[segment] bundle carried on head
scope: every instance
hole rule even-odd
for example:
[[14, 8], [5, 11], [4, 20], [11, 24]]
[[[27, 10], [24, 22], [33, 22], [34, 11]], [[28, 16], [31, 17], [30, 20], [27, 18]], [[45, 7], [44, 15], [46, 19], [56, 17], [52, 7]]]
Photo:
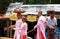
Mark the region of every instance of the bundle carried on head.
[[14, 8], [14, 12], [17, 13], [24, 13], [26, 11], [23, 9], [16, 8], [15, 10]]

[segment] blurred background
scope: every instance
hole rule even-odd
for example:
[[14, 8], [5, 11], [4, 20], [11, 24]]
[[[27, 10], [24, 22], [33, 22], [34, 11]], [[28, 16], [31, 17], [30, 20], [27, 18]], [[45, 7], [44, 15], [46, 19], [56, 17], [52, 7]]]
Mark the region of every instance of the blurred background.
[[[10, 25], [14, 25], [17, 19], [17, 17], [16, 17], [16, 13], [13, 12], [15, 8], [20, 8], [20, 9], [24, 9], [26, 12], [21, 15], [25, 16], [27, 18], [27, 23], [28, 23], [28, 31], [32, 30], [34, 27], [36, 25], [38, 18], [37, 18], [37, 13], [40, 10], [43, 12], [43, 16], [45, 16], [45, 18], [49, 16], [49, 12], [51, 10], [55, 11], [56, 15], [55, 16], [57, 18], [57, 23], [59, 24], [57, 25], [56, 37], [57, 37], [57, 39], [60, 39], [60, 0], [0, 0], [0, 37], [8, 37], [8, 38], [13, 38], [13, 35], [14, 35], [14, 30], [8, 28]], [[35, 39], [36, 31], [33, 31], [33, 32], [28, 33], [28, 36], [34, 39]], [[31, 18], [31, 19], [30, 19]], [[34, 19], [33, 18], [34, 18]], [[46, 33], [47, 34], [47, 33]], [[46, 36], [47, 36], [47, 35]]]

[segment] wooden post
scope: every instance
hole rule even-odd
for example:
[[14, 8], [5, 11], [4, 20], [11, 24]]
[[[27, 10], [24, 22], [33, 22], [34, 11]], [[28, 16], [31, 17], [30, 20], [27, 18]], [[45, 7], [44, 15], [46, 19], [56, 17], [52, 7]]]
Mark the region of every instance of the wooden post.
[[51, 4], [51, 0], [50, 0], [50, 4]]
[[9, 38], [9, 27], [8, 29], [9, 25], [9, 19], [7, 19], [7, 35]]
[[[12, 29], [10, 29], [10, 36], [12, 39]], [[10, 25], [12, 25], [12, 21], [10, 21]]]

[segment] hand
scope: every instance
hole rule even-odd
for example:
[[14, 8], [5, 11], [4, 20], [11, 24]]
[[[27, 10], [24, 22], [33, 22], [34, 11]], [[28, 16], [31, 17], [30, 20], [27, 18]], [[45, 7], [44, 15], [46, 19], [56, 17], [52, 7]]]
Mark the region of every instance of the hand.
[[56, 32], [56, 28], [54, 28], [54, 32]]
[[11, 25], [9, 28], [13, 29], [15, 26]]
[[56, 29], [53, 31], [56, 32]]

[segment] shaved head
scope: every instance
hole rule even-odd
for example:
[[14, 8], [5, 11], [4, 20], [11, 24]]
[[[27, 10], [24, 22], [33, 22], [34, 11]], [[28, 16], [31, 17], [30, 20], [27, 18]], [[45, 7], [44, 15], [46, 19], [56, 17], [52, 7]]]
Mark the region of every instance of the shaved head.
[[42, 14], [42, 11], [37, 12], [41, 14]]
[[42, 11], [39, 11], [38, 13], [38, 17], [42, 15]]

